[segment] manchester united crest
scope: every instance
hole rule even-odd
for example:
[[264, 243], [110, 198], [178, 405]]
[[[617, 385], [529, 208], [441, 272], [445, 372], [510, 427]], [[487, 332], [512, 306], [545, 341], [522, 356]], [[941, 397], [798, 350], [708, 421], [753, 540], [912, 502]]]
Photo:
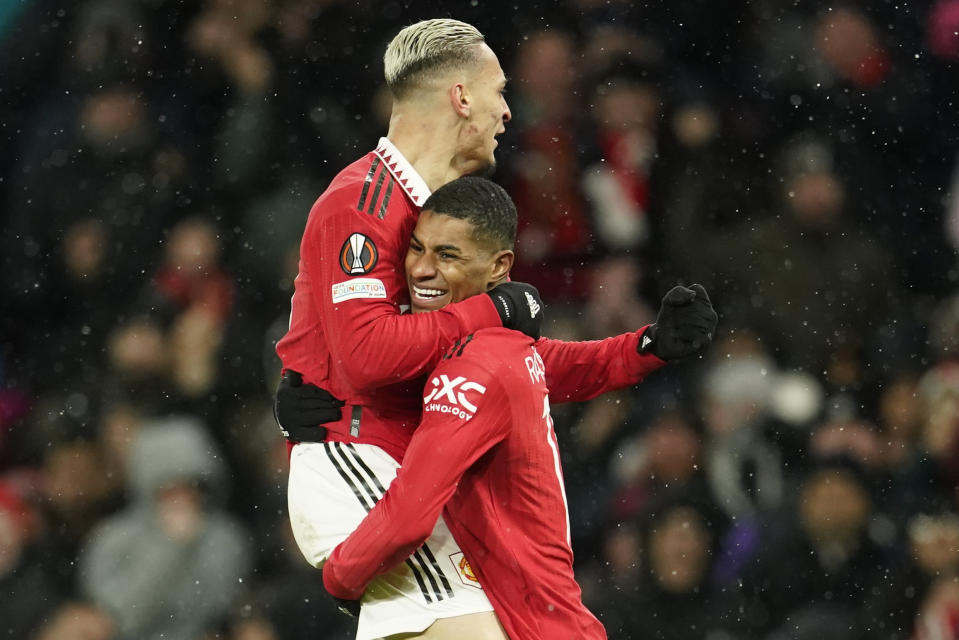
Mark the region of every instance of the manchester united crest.
[[342, 270], [348, 275], [363, 275], [369, 273], [376, 265], [378, 258], [378, 251], [370, 238], [360, 233], [353, 233], [342, 246], [339, 259]]
[[472, 568], [462, 552], [457, 552], [449, 556], [450, 560], [455, 568], [457, 574], [464, 585], [479, 589], [483, 589]]

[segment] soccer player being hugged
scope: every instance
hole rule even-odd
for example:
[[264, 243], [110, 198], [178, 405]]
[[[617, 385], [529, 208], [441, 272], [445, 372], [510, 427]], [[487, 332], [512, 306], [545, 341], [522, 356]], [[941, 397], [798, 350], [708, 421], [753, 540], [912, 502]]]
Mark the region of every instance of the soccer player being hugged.
[[[292, 445], [288, 497], [291, 525], [300, 550], [312, 565], [322, 569], [334, 547], [347, 538], [390, 486], [423, 413], [422, 388], [451, 346], [486, 328], [508, 328], [539, 339], [542, 306], [534, 286], [506, 281], [478, 295], [450, 299], [449, 290], [425, 286], [409, 295], [403, 264], [421, 208], [433, 191], [464, 175], [488, 171], [493, 165], [497, 137], [511, 117], [503, 93], [506, 81], [496, 56], [473, 26], [454, 20], [427, 20], [404, 28], [388, 45], [384, 59], [386, 81], [395, 99], [388, 133], [375, 149], [342, 170], [313, 205], [303, 235], [289, 330], [276, 346], [284, 371], [277, 393], [276, 418]], [[462, 550], [441, 515], [427, 541], [405, 560], [373, 580], [363, 593], [357, 640], [418, 633], [469, 640], [504, 637], [481, 579], [467, 584], [457, 578]], [[702, 315], [713, 311], [704, 295], [685, 288], [667, 331], [663, 322], [648, 348], [639, 349], [640, 337], [652, 337], [651, 327], [603, 341], [568, 343], [543, 339], [537, 342], [552, 402], [584, 401], [610, 390], [632, 385], [673, 358], [698, 352], [709, 342]], [[412, 303], [444, 307], [432, 313], [402, 313]], [[454, 397], [471, 392], [457, 387]], [[447, 252], [445, 260], [463, 262]]]
[[[429, 376], [421, 397], [424, 410], [394, 481], [354, 532], [334, 549], [322, 574], [328, 591], [339, 599], [359, 599], [373, 579], [407, 560], [430, 537], [441, 512], [464, 554], [456, 556], [458, 581], [481, 583], [510, 639], [517, 640], [606, 638], [602, 624], [583, 606], [580, 589], [574, 578], [569, 524], [558, 447], [550, 413], [547, 367], [533, 338], [503, 327], [479, 329], [456, 342]], [[426, 202], [410, 240], [405, 266], [413, 313], [428, 312], [488, 291], [506, 278], [513, 263], [517, 212], [505, 190], [486, 179], [463, 177], [436, 190]], [[687, 305], [706, 293], [695, 284], [693, 289], [676, 289], [674, 306]], [[707, 313], [702, 326], [707, 333], [714, 327]]]

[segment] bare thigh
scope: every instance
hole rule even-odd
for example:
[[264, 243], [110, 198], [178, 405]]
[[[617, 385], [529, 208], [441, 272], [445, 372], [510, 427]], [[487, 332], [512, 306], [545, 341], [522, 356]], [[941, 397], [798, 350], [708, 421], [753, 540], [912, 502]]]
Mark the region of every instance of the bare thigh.
[[485, 612], [439, 619], [424, 631], [419, 633], [391, 635], [388, 640], [409, 640], [413, 639], [432, 640], [509, 640], [505, 631], [493, 612]]

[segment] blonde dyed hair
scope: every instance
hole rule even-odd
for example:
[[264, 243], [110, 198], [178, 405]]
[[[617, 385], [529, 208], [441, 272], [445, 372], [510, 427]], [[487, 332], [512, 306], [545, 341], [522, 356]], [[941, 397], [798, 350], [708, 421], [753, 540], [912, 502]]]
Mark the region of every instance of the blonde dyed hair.
[[384, 57], [384, 68], [386, 84], [396, 98], [402, 98], [431, 74], [474, 63], [479, 57], [478, 45], [486, 41], [482, 33], [470, 24], [452, 19], [431, 19], [418, 22], [401, 30], [388, 45]]

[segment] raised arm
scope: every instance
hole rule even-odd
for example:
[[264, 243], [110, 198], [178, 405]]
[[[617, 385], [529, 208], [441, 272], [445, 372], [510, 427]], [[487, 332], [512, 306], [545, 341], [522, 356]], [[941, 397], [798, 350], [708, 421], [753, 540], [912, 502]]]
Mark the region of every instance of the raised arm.
[[638, 351], [642, 334], [647, 330], [646, 326], [637, 331], [597, 341], [569, 342], [544, 338], [536, 342], [536, 348], [545, 363], [547, 385], [551, 404], [586, 401], [607, 392], [627, 387], [639, 382], [652, 372], [665, 366], [665, 361], [650, 353], [642, 353]]
[[712, 341], [718, 320], [707, 293], [700, 284], [689, 287], [674, 286], [664, 297], [655, 323], [634, 332], [599, 341], [585, 342], [565, 342], [542, 339], [535, 344], [545, 363], [550, 398], [553, 403], [589, 400], [605, 392], [622, 388], [636, 383], [671, 360], [684, 358], [701, 353]]

